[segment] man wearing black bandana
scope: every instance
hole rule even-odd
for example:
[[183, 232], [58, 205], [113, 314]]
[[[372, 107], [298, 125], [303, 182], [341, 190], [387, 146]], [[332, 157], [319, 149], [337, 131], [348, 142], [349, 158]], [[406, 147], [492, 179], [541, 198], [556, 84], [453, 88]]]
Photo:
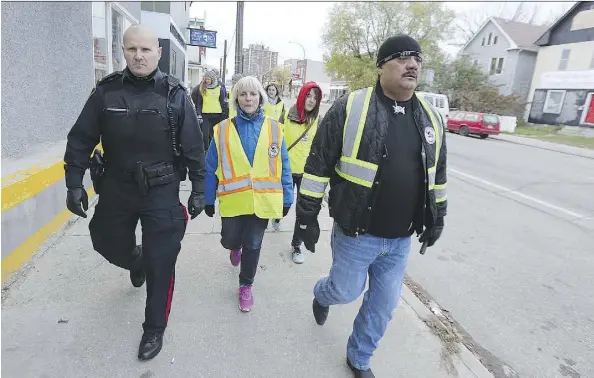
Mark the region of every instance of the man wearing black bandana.
[[422, 51], [418, 42], [407, 35], [397, 35], [386, 40], [378, 50], [377, 63], [379, 76], [375, 86], [358, 90], [337, 100], [326, 114], [314, 139], [306, 164], [296, 208], [301, 238], [308, 249], [314, 252], [320, 233], [317, 219], [328, 182], [330, 186], [328, 200], [330, 216], [334, 218], [331, 244], [333, 261], [329, 276], [318, 281], [314, 287], [313, 316], [320, 326], [327, 320], [330, 306], [349, 303], [357, 299], [364, 290], [367, 278], [370, 282], [347, 344], [347, 363], [356, 378], [371, 378], [370, 360], [387, 328], [400, 296], [413, 233], [417, 233], [424, 250], [438, 241], [443, 229], [447, 206], [446, 185], [446, 149], [443, 120], [434, 107], [415, 95], [422, 66]]
[[[128, 271], [133, 287], [140, 287], [146, 282], [147, 295], [143, 331], [138, 353], [139, 360], [150, 360], [160, 352], [171, 306], [175, 280], [175, 266], [188, 219], [187, 211], [193, 219], [201, 213], [204, 207], [205, 154], [197, 116], [185, 90], [178, 80], [161, 72], [158, 68], [161, 51], [157, 38], [151, 30], [143, 26], [135, 25], [126, 30], [123, 37], [123, 52], [128, 66], [125, 70], [112, 73], [101, 80], [93, 90], [76, 122], [69, 133], [64, 159], [66, 172], [67, 208], [74, 214], [87, 218], [88, 196], [83, 184], [83, 176], [90, 163], [89, 156], [101, 140], [104, 151], [103, 162], [92, 160], [91, 175], [99, 200], [89, 226], [93, 247], [109, 262]], [[180, 182], [186, 171], [193, 186], [187, 209], [179, 202]], [[135, 232], [139, 219], [142, 227], [142, 244], [136, 245]]]

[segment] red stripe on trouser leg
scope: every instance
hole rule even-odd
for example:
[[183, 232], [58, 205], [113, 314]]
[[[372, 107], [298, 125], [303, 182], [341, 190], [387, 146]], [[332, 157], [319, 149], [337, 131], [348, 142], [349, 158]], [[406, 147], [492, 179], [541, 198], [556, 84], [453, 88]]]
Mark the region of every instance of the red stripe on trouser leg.
[[170, 314], [172, 298], [174, 289], [175, 278], [175, 274], [174, 272], [171, 278], [167, 297], [167, 301], [165, 311], [165, 324], [167, 324], [169, 315]]
[[185, 220], [185, 221], [186, 226], [189, 220], [189, 215], [186, 207], [180, 202], [180, 204], [182, 207], [184, 212]]

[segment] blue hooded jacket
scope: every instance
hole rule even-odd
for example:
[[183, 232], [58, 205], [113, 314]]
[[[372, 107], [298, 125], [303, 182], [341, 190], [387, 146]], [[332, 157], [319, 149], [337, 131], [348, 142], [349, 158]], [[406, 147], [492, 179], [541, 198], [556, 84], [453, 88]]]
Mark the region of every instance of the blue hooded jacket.
[[[237, 125], [237, 129], [241, 142], [242, 146], [251, 165], [253, 166], [254, 156], [262, 125], [265, 119], [261, 105], [254, 115], [250, 118], [240, 109], [238, 109], [238, 115], [234, 118]], [[206, 161], [205, 194], [205, 199], [206, 205], [215, 205], [216, 193], [218, 185], [218, 179], [215, 174], [218, 167], [218, 153], [214, 138], [210, 144], [207, 154]], [[282, 172], [281, 180], [283, 188], [283, 206], [288, 208], [292, 206], [294, 196], [292, 175], [290, 167], [289, 157], [284, 137], [281, 148]]]

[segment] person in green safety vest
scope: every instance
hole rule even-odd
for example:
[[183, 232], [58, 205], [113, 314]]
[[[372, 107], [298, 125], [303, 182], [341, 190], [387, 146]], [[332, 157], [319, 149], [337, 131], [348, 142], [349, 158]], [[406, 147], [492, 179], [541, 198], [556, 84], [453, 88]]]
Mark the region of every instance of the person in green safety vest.
[[269, 83], [265, 89], [267, 93], [268, 97], [267, 101], [264, 107], [264, 114], [269, 117], [276, 120], [280, 120], [284, 118], [285, 114], [285, 106], [283, 101], [281, 95], [279, 88], [275, 83]]
[[396, 35], [385, 40], [378, 50], [376, 63], [378, 76], [375, 86], [360, 89], [338, 99], [327, 112], [316, 133], [306, 163], [296, 206], [296, 212], [301, 238], [306, 248], [313, 252], [320, 235], [318, 216], [329, 183], [328, 208], [334, 223], [331, 235], [332, 265], [328, 275], [314, 285], [313, 314], [317, 324], [322, 325], [326, 322], [331, 306], [353, 302], [361, 295], [369, 283], [347, 344], [347, 364], [356, 378], [374, 378], [369, 362], [386, 330], [399, 300], [413, 235], [418, 235], [422, 254], [441, 237], [447, 210], [447, 153], [444, 122], [438, 110], [415, 93], [421, 74], [423, 58], [420, 44], [408, 35]]

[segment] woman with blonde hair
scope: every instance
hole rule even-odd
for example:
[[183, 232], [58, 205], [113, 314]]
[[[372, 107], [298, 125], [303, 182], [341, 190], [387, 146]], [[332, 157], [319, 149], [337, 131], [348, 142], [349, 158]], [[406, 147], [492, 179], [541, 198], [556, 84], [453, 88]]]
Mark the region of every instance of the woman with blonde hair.
[[228, 117], [229, 111], [227, 96], [225, 87], [220, 85], [217, 75], [215, 71], [209, 71], [205, 73], [203, 80], [199, 86], [193, 90], [192, 97], [201, 126], [205, 151], [207, 150], [212, 138], [212, 130], [215, 125]]
[[254, 301], [252, 291], [252, 286], [257, 269], [263, 237], [269, 220], [285, 217], [293, 202], [293, 185], [288, 154], [281, 123], [263, 115], [263, 108], [267, 95], [259, 81], [255, 77], [248, 76], [239, 80], [233, 90], [233, 103], [238, 105], [238, 116], [223, 121], [214, 127], [212, 140], [206, 158], [205, 201], [205, 213], [212, 218], [215, 212], [215, 198], [219, 203], [219, 211], [222, 220], [221, 245], [228, 250], [232, 266], [241, 265], [239, 277], [239, 307], [242, 312], [251, 311]]

